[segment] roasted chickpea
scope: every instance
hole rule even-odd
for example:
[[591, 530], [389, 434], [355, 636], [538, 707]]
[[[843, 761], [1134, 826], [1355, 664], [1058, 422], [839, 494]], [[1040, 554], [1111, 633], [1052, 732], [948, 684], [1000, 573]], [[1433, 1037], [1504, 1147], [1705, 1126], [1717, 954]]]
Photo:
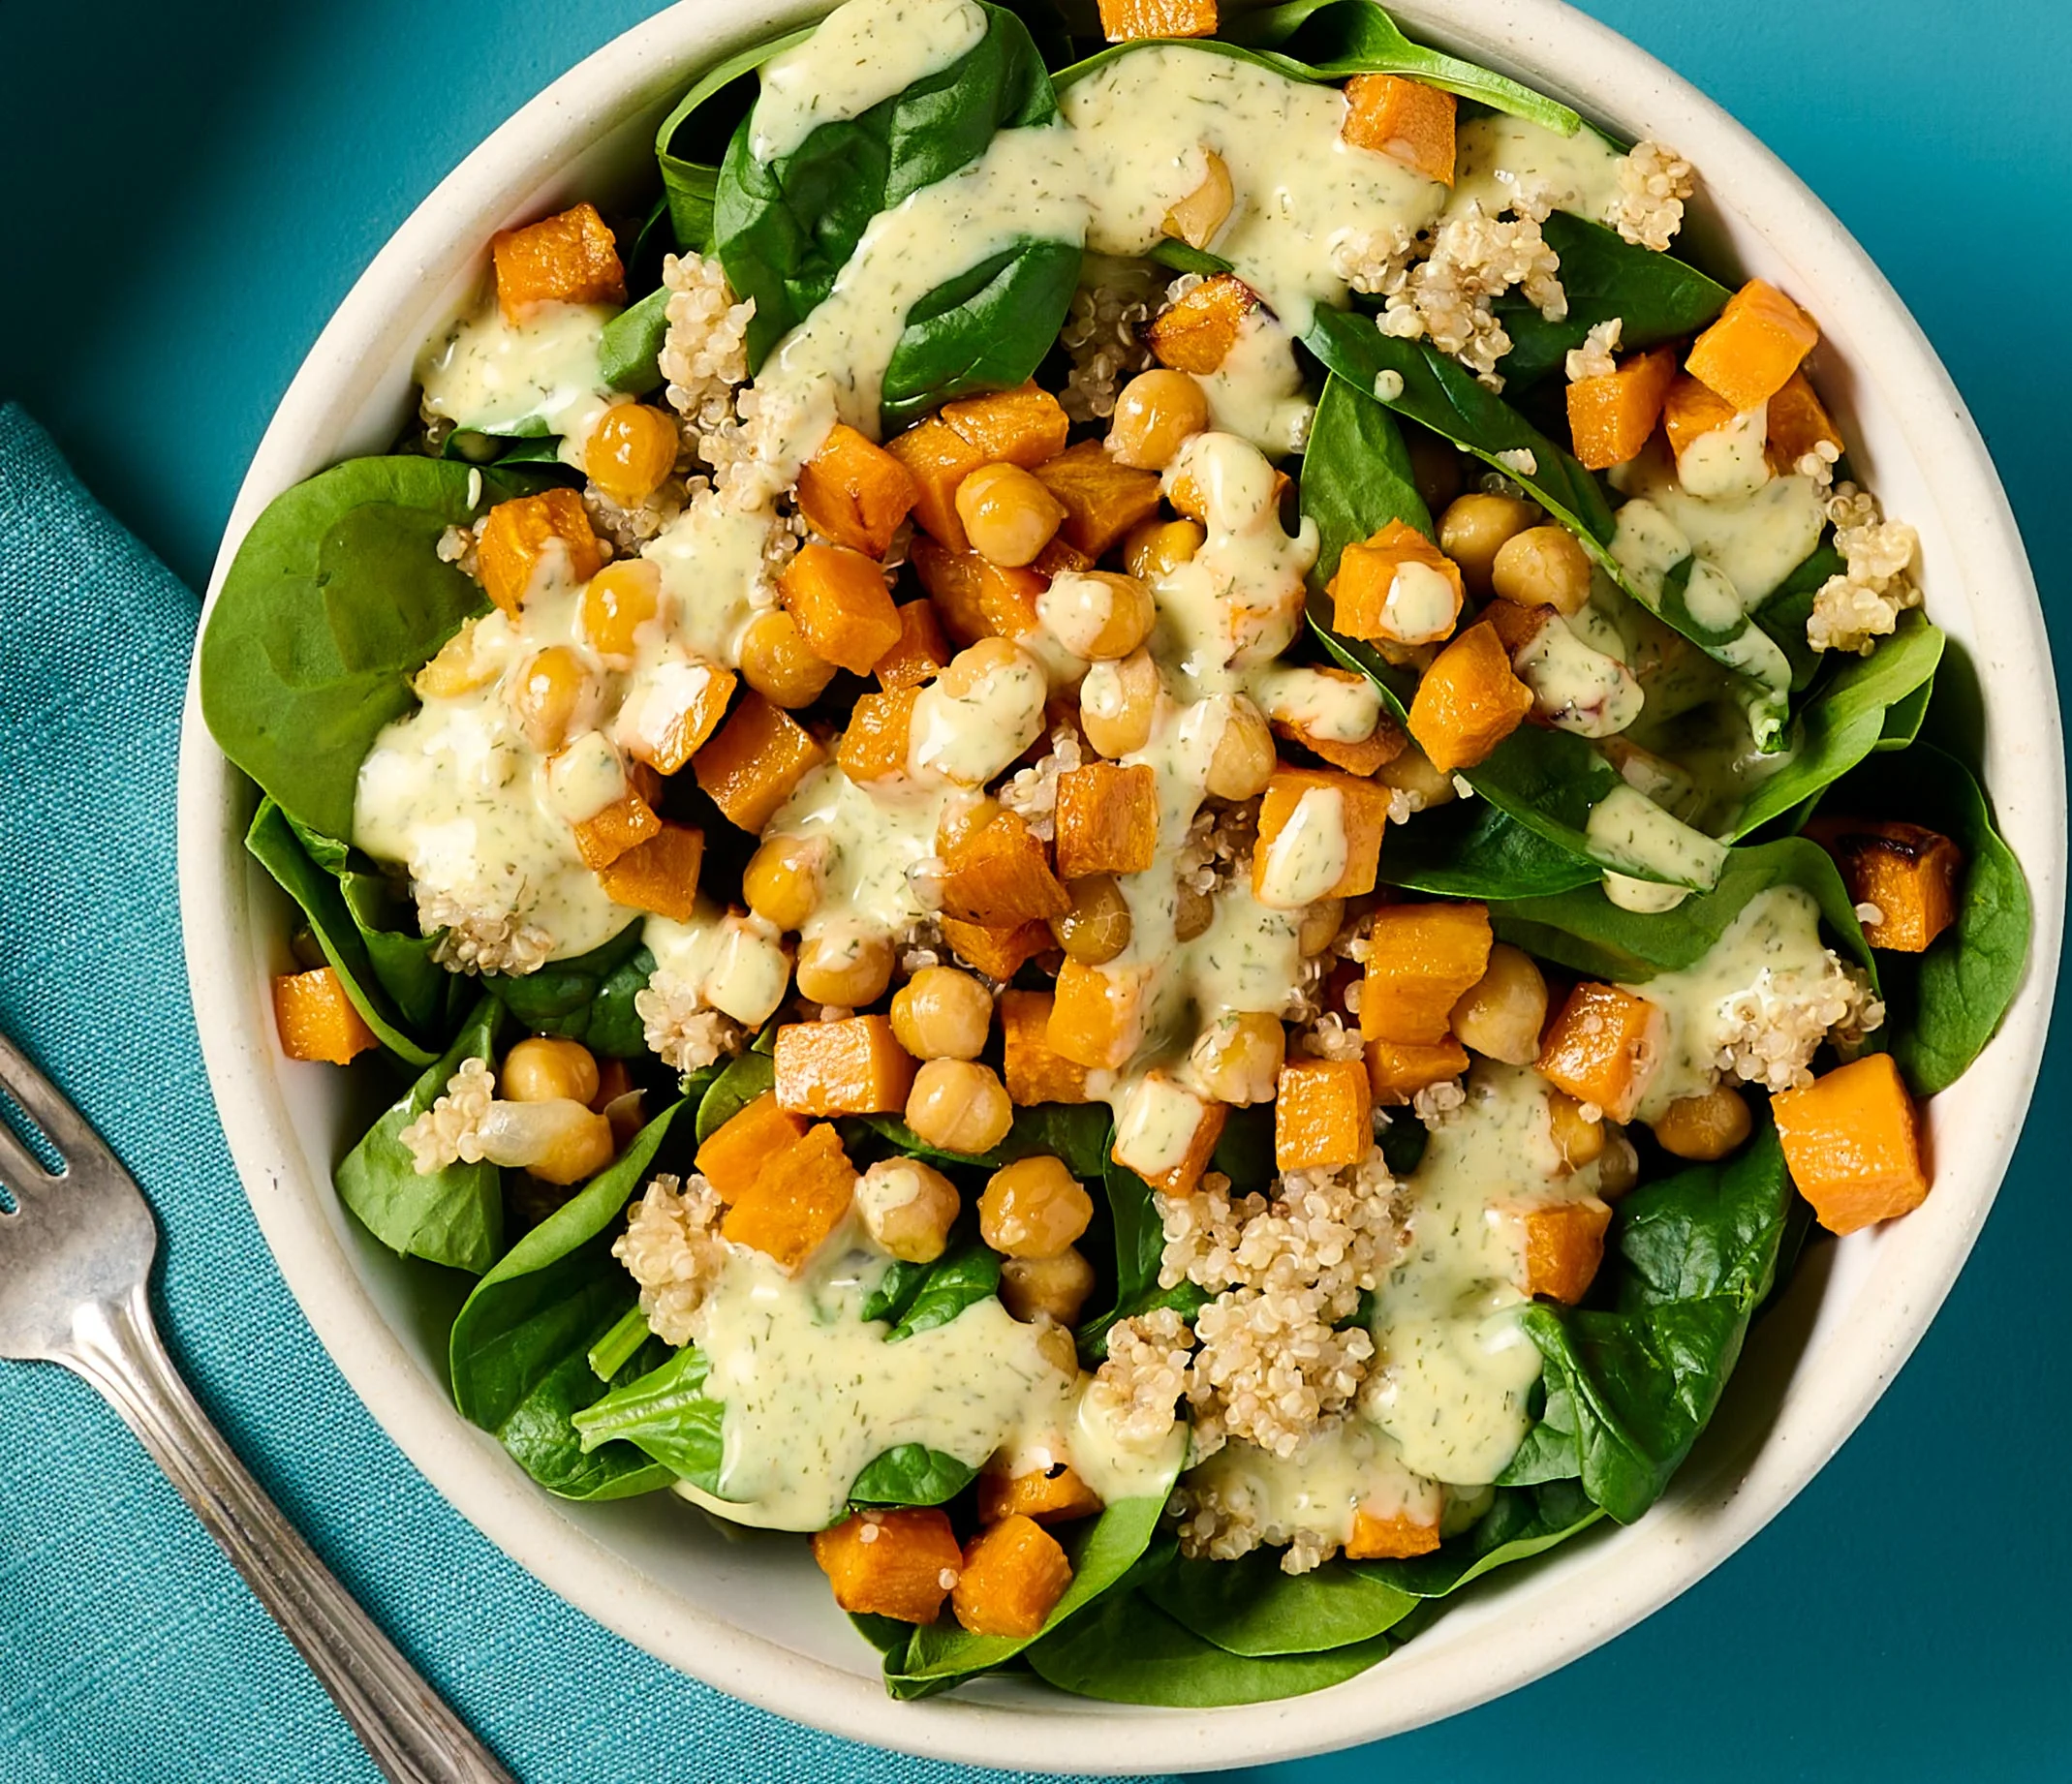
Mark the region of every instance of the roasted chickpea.
[[940, 1059], [922, 1062], [916, 1073], [905, 1111], [906, 1123], [928, 1145], [952, 1153], [978, 1154], [1000, 1144], [1012, 1125], [1013, 1110], [1005, 1088], [992, 1068], [973, 1061]]
[[760, 614], [747, 629], [740, 643], [740, 672], [751, 688], [780, 707], [794, 709], [808, 705], [822, 693], [836, 672], [836, 665], [815, 654], [790, 612], [778, 608]]
[[1201, 523], [1190, 518], [1160, 520], [1156, 518], [1141, 523], [1127, 536], [1124, 546], [1125, 565], [1130, 574], [1148, 583], [1156, 582], [1197, 555], [1207, 537]]
[[1499, 495], [1476, 492], [1460, 496], [1446, 508], [1439, 521], [1438, 541], [1441, 550], [1457, 562], [1469, 592], [1485, 597], [1492, 591], [1492, 573], [1497, 553], [1505, 542], [1534, 524], [1538, 511], [1529, 503]]
[[1214, 903], [1210, 896], [1183, 880], [1176, 885], [1175, 935], [1179, 941], [1192, 940], [1207, 931], [1214, 918]]
[[1553, 1092], [1548, 1098], [1550, 1135], [1565, 1172], [1580, 1169], [1597, 1160], [1604, 1152], [1606, 1136], [1602, 1120], [1585, 1120], [1580, 1102], [1562, 1092]]
[[1229, 696], [1229, 715], [1213, 752], [1205, 779], [1206, 789], [1212, 796], [1234, 801], [1253, 798], [1262, 792], [1279, 765], [1271, 726], [1256, 705], [1243, 693]]
[[596, 1101], [602, 1081], [598, 1060], [580, 1043], [567, 1038], [533, 1036], [511, 1046], [498, 1075], [499, 1093], [508, 1101], [540, 1102], [563, 1097], [588, 1105]]
[[1199, 384], [1185, 372], [1156, 367], [1133, 378], [1118, 395], [1106, 444], [1108, 450], [1122, 465], [1162, 472], [1170, 463], [1185, 440], [1208, 427], [1209, 415], [1206, 398]]
[[1345, 901], [1340, 898], [1325, 898], [1314, 902], [1304, 909], [1299, 926], [1298, 946], [1303, 956], [1312, 957], [1322, 954], [1336, 939], [1345, 922]]
[[783, 931], [797, 933], [822, 901], [829, 846], [826, 837], [779, 835], [769, 838], [758, 846], [742, 873], [742, 894], [751, 910]]
[[619, 507], [634, 508], [645, 502], [668, 477], [678, 455], [682, 438], [673, 417], [654, 407], [628, 402], [610, 407], [594, 426], [583, 446], [584, 470], [591, 480]]
[[1129, 946], [1133, 929], [1129, 907], [1113, 877], [1094, 874], [1072, 880], [1066, 889], [1072, 902], [1067, 913], [1049, 920], [1050, 931], [1068, 958], [1091, 967], [1112, 961]]
[[590, 677], [573, 651], [562, 646], [551, 646], [534, 655], [509, 692], [519, 725], [531, 746], [542, 755], [557, 753], [575, 729], [592, 692]]
[[1565, 617], [1577, 613], [1589, 601], [1592, 580], [1592, 564], [1581, 543], [1563, 527], [1555, 524], [1532, 527], [1506, 539], [1497, 552], [1492, 565], [1492, 584], [1498, 597], [1526, 606], [1551, 606]]
[[1151, 733], [1160, 689], [1158, 667], [1148, 651], [1140, 649], [1119, 662], [1095, 663], [1081, 685], [1081, 725], [1089, 743], [1101, 755], [1113, 760], [1143, 748]]
[[990, 1030], [994, 1010], [993, 998], [974, 975], [952, 968], [929, 967], [917, 971], [891, 1000], [890, 1015], [896, 1040], [917, 1060], [946, 1059], [974, 1060], [983, 1049]]
[[1273, 1102], [1285, 1058], [1285, 1030], [1275, 1015], [1244, 1011], [1223, 1015], [1201, 1033], [1191, 1052], [1191, 1064], [1199, 1088], [1217, 1101], [1241, 1106]]
[[998, 1296], [1011, 1316], [1026, 1324], [1047, 1319], [1059, 1327], [1068, 1327], [1075, 1323], [1096, 1281], [1092, 1264], [1075, 1248], [1068, 1247], [1055, 1256], [1039, 1259], [1013, 1257], [1003, 1259]]
[[888, 938], [842, 924], [804, 938], [799, 945], [795, 980], [800, 996], [817, 1002], [853, 1009], [872, 1002], [883, 995], [889, 984], [893, 964], [893, 947]]
[[1220, 155], [1204, 148], [1205, 170], [1202, 182], [1170, 208], [1161, 222], [1161, 232], [1197, 249], [1206, 249], [1234, 207], [1234, 186], [1227, 165]]
[[1427, 809], [1450, 802], [1458, 796], [1452, 775], [1438, 769], [1414, 743], [1406, 745], [1396, 757], [1379, 768], [1374, 778], [1385, 785], [1408, 794], [1418, 802], [1418, 809]]
[[1599, 1161], [1598, 1194], [1606, 1201], [1615, 1201], [1629, 1192], [1636, 1185], [1638, 1175], [1638, 1155], [1636, 1148], [1623, 1130], [1611, 1127], [1606, 1136], [1604, 1151]]
[[1115, 661], [1129, 656], [1148, 638], [1155, 619], [1155, 607], [1149, 589], [1136, 576], [1098, 570], [1060, 573], [1036, 599], [1037, 618], [1067, 652], [1086, 661]]
[[502, 1166], [525, 1169], [543, 1182], [563, 1186], [586, 1180], [609, 1163], [616, 1148], [609, 1119], [570, 1098], [554, 1098], [537, 1102], [494, 1101], [477, 1130], [483, 1159]]
[[1548, 989], [1539, 968], [1525, 952], [1506, 943], [1493, 945], [1485, 973], [1455, 1004], [1450, 1017], [1454, 1034], [1462, 1045], [1488, 1058], [1514, 1064], [1529, 1065], [1537, 1058], [1548, 1006]]
[[1654, 1135], [1664, 1150], [1679, 1157], [1700, 1161], [1717, 1160], [1738, 1148], [1749, 1135], [1753, 1123], [1747, 1101], [1737, 1091], [1722, 1083], [1706, 1092], [1674, 1101], [1653, 1124]]
[[881, 1248], [901, 1261], [925, 1264], [941, 1256], [962, 1205], [958, 1189], [939, 1171], [917, 1159], [901, 1157], [882, 1160], [869, 1167], [857, 1183], [853, 1198], [864, 1226]]
[[579, 609], [582, 634], [592, 649], [612, 667], [629, 667], [635, 650], [638, 628], [656, 619], [662, 605], [662, 577], [659, 566], [641, 558], [623, 558], [602, 568], [584, 588]]
[[979, 1232], [986, 1245], [1006, 1256], [1029, 1259], [1055, 1258], [1086, 1231], [1094, 1211], [1090, 1195], [1062, 1160], [1052, 1154], [1037, 1154], [1011, 1162], [992, 1175], [979, 1201]]
[[1410, 436], [1407, 442], [1413, 483], [1431, 513], [1441, 513], [1462, 491], [1463, 477], [1460, 453], [1450, 444], [1425, 429], [1406, 430]]
[[973, 549], [996, 565], [1016, 569], [1032, 563], [1055, 535], [1066, 511], [1049, 490], [1031, 472], [1011, 463], [996, 463], [973, 471], [960, 481], [953, 503]]

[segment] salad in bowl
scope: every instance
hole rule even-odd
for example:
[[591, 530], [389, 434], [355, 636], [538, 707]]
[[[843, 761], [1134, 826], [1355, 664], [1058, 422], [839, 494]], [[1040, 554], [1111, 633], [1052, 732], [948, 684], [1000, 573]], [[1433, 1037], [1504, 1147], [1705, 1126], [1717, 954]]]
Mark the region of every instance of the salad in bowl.
[[1045, 11], [969, 0], [857, 0], [705, 76], [664, 123], [647, 212], [576, 205], [496, 235], [477, 298], [422, 345], [417, 423], [389, 455], [347, 460], [277, 497], [245, 538], [208, 617], [198, 682], [213, 736], [261, 792], [247, 846], [301, 910], [273, 991], [281, 1047], [365, 1077], [379, 1113], [335, 1168], [338, 1200], [376, 1241], [467, 1284], [448, 1336], [453, 1399], [544, 1490], [575, 1500], [673, 1493], [685, 1518], [799, 1534], [902, 1699], [1011, 1667], [1082, 1696], [1191, 1707], [1289, 1697], [1364, 1672], [1476, 1578], [1655, 1504], [1719, 1403], [1747, 1332], [1809, 1238], [1902, 1217], [1932, 1192], [1918, 1106], [1967, 1069], [2019, 989], [2029, 932], [2025, 880], [1968, 767], [1930, 740], [1942, 635], [1921, 605], [1915, 535], [1860, 483], [1821, 387], [1819, 320], [1768, 282], [1722, 283], [1676, 251], [1698, 173], [1665, 143], [1624, 144], [1519, 82], [1409, 41], [1370, 0], [1312, 0], [1219, 19], [1213, 0], [1103, 0], [1104, 46], [1076, 43]]

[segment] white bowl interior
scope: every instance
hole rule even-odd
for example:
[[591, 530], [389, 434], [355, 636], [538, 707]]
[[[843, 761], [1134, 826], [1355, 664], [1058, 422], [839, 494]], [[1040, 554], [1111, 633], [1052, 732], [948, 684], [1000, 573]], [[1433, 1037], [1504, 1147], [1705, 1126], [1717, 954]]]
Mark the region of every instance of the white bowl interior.
[[[286, 966], [287, 903], [240, 847], [253, 795], [212, 747], [190, 687], [180, 775], [180, 874], [189, 966], [202, 1044], [224, 1123], [262, 1227], [315, 1329], [378, 1420], [451, 1502], [547, 1585], [662, 1659], [757, 1704], [851, 1737], [939, 1757], [1104, 1771], [1213, 1768], [1321, 1750], [1415, 1727], [1520, 1685], [1606, 1640], [1697, 1581], [1775, 1515], [1846, 1438], [1910, 1352], [1960, 1269], [1997, 1187], [2026, 1108], [2048, 1020], [2061, 921], [2065, 818], [2058, 719], [2040, 612], [2010, 512], [1963, 404], [1897, 297], [1827, 211], [1724, 113], [1625, 41], [1552, 0], [1405, 0], [1392, 9], [1415, 34], [1533, 81], [1631, 138], [1657, 137], [1693, 158], [1705, 182], [1689, 236], [1709, 261], [1776, 279], [1822, 320], [1818, 374], [1868, 484], [1919, 530], [1929, 608], [1994, 699], [1982, 721], [1987, 783], [2036, 897], [2036, 939], [2023, 995], [1980, 1066], [1929, 1109], [1938, 1181], [1926, 1207], [1892, 1227], [1810, 1248], [1785, 1301], [1754, 1333], [1724, 1407], [1666, 1499], [1633, 1529], [1602, 1530], [1465, 1592], [1431, 1629], [1369, 1674], [1322, 1694], [1280, 1704], [1186, 1713], [1099, 1705], [1005, 1678], [918, 1706], [886, 1701], [872, 1653], [834, 1611], [803, 1542], [736, 1531], [666, 1497], [587, 1508], [551, 1499], [450, 1406], [445, 1384], [443, 1323], [459, 1297], [451, 1275], [393, 1257], [342, 1213], [328, 1172], [367, 1120], [365, 1085], [279, 1056], [266, 999], [267, 974]], [[386, 449], [406, 422], [416, 349], [480, 279], [490, 231], [582, 197], [631, 196], [648, 178], [653, 127], [697, 69], [822, 7], [744, 0], [684, 0], [593, 56], [510, 120], [430, 196], [356, 286], [286, 395], [238, 497], [213, 583], [261, 508], [285, 486], [343, 456]]]

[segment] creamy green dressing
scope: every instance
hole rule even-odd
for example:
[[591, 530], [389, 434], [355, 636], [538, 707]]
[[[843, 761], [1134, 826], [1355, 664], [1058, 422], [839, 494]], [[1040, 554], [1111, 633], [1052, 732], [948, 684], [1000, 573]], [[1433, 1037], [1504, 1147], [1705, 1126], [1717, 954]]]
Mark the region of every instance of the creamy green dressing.
[[1404, 1518], [1421, 1524], [1438, 1524], [1445, 1496], [1439, 1485], [1411, 1471], [1395, 1440], [1368, 1419], [1353, 1415], [1324, 1427], [1284, 1459], [1244, 1440], [1232, 1440], [1182, 1478], [1184, 1487], [1213, 1492], [1225, 1508], [1248, 1513], [1256, 1527], [1314, 1533], [1329, 1543], [1342, 1544], [1350, 1538], [1359, 1511], [1380, 1519]]
[[724, 910], [701, 896], [689, 921], [681, 922], [656, 915], [647, 917], [642, 938], [657, 959], [654, 979], [668, 981], [748, 1029], [758, 1029], [777, 1011], [789, 986], [791, 959], [779, 938], [756, 918]]
[[1262, 309], [1251, 313], [1226, 357], [1214, 372], [1194, 378], [1207, 399], [1212, 429], [1243, 438], [1275, 458], [1301, 451], [1306, 443], [1315, 408], [1305, 392], [1303, 375], [1294, 355], [1292, 336], [1278, 320]]
[[820, 125], [854, 118], [919, 81], [951, 67], [979, 44], [988, 29], [984, 12], [974, 0], [853, 0], [831, 13], [807, 40], [761, 65], [759, 95], [754, 109], [750, 152], [756, 161], [767, 163], [794, 153]]
[[1653, 877], [1688, 887], [1706, 889], [1716, 884], [1726, 860], [1726, 846], [1679, 820], [1631, 785], [1621, 784], [1593, 807], [1585, 829], [1593, 854], [1638, 877]]
[[[1817, 545], [1826, 525], [1823, 494], [1810, 478], [1796, 475], [1767, 477], [1749, 493], [1708, 496], [1692, 492], [1681, 482], [1665, 449], [1657, 444], [1610, 475], [1613, 484], [1630, 499], [1620, 511], [1622, 539], [1626, 532], [1625, 514], [1635, 500], [1647, 502], [1667, 525], [1654, 550], [1657, 556], [1673, 536], [1681, 538], [1689, 552], [1716, 567], [1732, 586], [1745, 612], [1766, 600]], [[1620, 538], [1611, 547], [1623, 565], [1627, 561]]]
[[426, 414], [449, 419], [457, 428], [495, 434], [559, 435], [562, 462], [581, 466], [583, 442], [605, 411], [620, 399], [604, 381], [600, 359], [602, 329], [617, 312], [610, 305], [541, 303], [517, 323], [507, 322], [492, 293], [425, 353], [416, 368]]
[[1621, 152], [1587, 127], [1566, 138], [1530, 121], [1499, 112], [1463, 120], [1456, 133], [1456, 179], [1445, 208], [1449, 217], [1464, 214], [1472, 201], [1492, 216], [1525, 198], [1533, 207], [1552, 206], [1599, 222], [1609, 221], [1619, 207]]

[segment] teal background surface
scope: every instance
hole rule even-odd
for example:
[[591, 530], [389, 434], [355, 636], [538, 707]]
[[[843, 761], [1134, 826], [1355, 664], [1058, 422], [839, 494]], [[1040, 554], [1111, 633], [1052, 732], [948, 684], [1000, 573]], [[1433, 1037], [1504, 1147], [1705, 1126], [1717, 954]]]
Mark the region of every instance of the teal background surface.
[[[99, 497], [194, 587], [201, 585], [236, 484], [275, 402], [324, 321], [379, 245], [452, 163], [540, 86], [652, 8], [642, 0], [507, 0], [495, 7], [387, 0], [321, 8], [104, 0], [98, 7], [10, 5], [0, 31], [0, 165], [10, 175], [0, 278], [0, 396], [25, 401]], [[1720, 1571], [1638, 1629], [1531, 1689], [1382, 1747], [1242, 1774], [1290, 1784], [1409, 1777], [1471, 1784], [1547, 1768], [1601, 1784], [1638, 1780], [2045, 1778], [2072, 1775], [2072, 1521], [2063, 1512], [2072, 1438], [2064, 1362], [2062, 1160], [2072, 1137], [2072, 1072], [2053, 1054], [2015, 1167], [1973, 1260], [1919, 1352], [1865, 1427], [1800, 1500]], [[2072, 247], [2055, 192], [2072, 159], [2072, 8], [2063, 0], [2009, 0], [1959, 9], [1919, 0], [1591, 0], [1586, 9], [1643, 43], [1737, 114], [1805, 177], [1876, 257], [1937, 345], [1995, 450], [2034, 555], [2047, 611], [2071, 612], [2061, 489]], [[754, 1757], [714, 1752], [700, 1778], [759, 1781]], [[36, 1689], [20, 1675], [0, 1682], [0, 1698]], [[267, 1777], [303, 1776], [279, 1755]]]

